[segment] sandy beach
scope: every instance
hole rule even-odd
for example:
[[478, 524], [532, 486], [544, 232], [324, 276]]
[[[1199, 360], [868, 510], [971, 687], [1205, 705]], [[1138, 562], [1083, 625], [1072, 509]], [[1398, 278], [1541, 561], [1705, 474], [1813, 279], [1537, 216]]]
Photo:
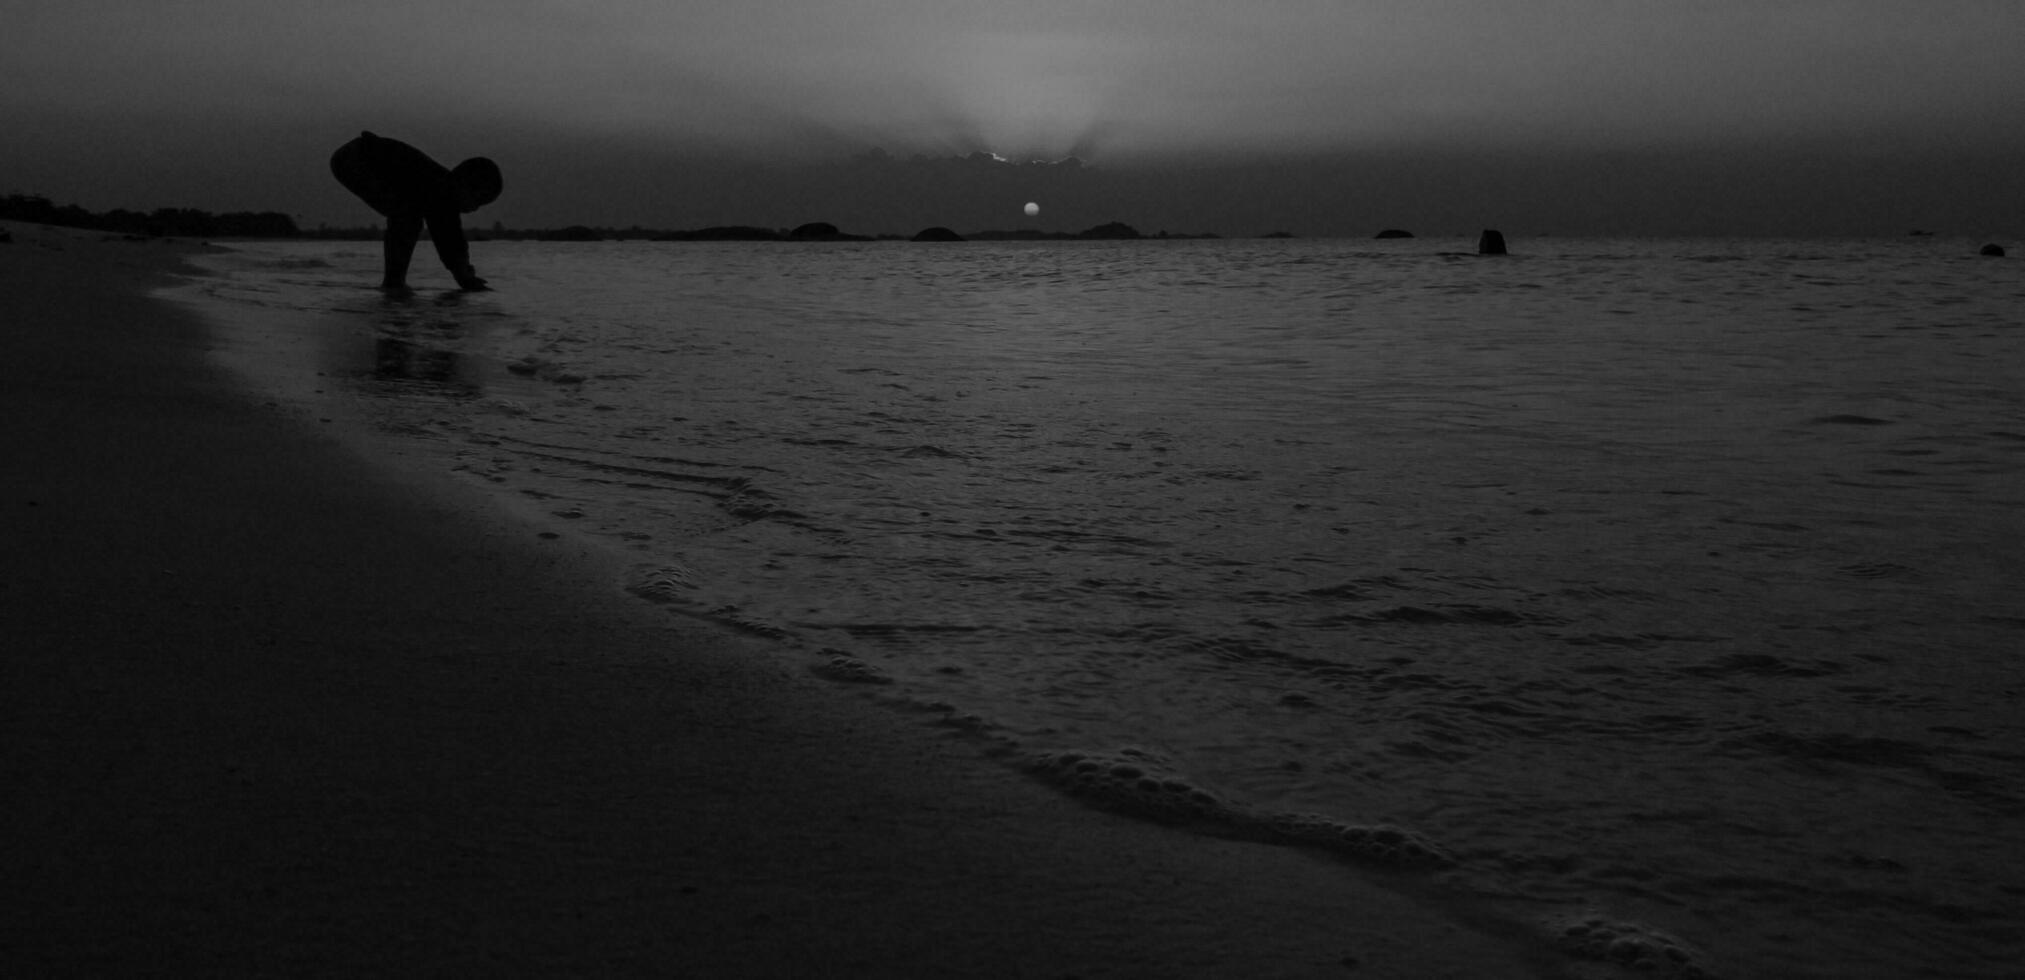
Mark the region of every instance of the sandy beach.
[[13, 242], [0, 245], [0, 316], [13, 344], [6, 400], [0, 709], [9, 796], [0, 863], [13, 912], [0, 921], [0, 970], [14, 976], [306, 975], [1189, 977], [1499, 977], [1585, 973], [1516, 925], [1498, 926], [1428, 888], [1298, 849], [1226, 840], [1095, 811], [989, 758], [985, 747], [809, 676], [728, 634], [685, 625], [619, 593], [587, 546], [538, 534], [450, 484], [431, 485], [363, 460], [319, 423], [267, 405], [207, 364], [204, 325], [150, 296], [194, 245], [7, 224]]

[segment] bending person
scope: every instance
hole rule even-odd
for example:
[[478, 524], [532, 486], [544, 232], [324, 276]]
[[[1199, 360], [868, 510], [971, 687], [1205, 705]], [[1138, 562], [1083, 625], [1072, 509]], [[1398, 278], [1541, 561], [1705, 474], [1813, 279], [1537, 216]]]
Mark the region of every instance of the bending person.
[[334, 152], [329, 165], [337, 180], [385, 218], [383, 290], [405, 290], [407, 269], [424, 223], [428, 228], [437, 254], [463, 290], [479, 290], [487, 287], [471, 265], [460, 217], [498, 198], [503, 186], [499, 167], [487, 158], [471, 158], [449, 170], [409, 144], [364, 132]]

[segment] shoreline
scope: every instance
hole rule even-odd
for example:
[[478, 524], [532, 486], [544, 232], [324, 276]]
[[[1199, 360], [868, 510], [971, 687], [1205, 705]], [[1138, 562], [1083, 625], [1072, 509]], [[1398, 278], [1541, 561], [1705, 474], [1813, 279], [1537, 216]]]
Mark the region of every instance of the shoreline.
[[8, 223], [15, 241], [0, 246], [0, 290], [28, 377], [9, 387], [4, 520], [10, 654], [3, 660], [8, 780], [20, 793], [1, 866], [25, 910], [0, 927], [0, 962], [25, 973], [531, 974], [778, 976], [1536, 976], [1576, 970], [1525, 929], [1482, 922], [1461, 905], [1315, 853], [1203, 836], [1093, 810], [982, 758], [979, 747], [844, 694], [708, 627], [688, 627], [582, 576], [592, 557], [478, 504], [446, 479], [434, 490], [361, 460], [316, 422], [267, 407], [207, 361], [204, 325], [149, 296], [187, 247]]

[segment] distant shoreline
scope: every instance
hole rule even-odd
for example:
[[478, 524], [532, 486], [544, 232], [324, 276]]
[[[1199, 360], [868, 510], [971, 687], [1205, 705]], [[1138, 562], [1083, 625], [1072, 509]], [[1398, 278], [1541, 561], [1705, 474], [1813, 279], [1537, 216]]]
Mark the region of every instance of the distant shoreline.
[[[1124, 222], [1114, 221], [1075, 232], [1032, 229], [987, 229], [961, 233], [945, 227], [924, 228], [911, 235], [885, 231], [874, 234], [853, 233], [819, 221], [787, 229], [752, 225], [717, 225], [691, 229], [570, 225], [558, 227], [508, 228], [499, 223], [465, 229], [470, 241], [617, 242], [930, 242], [934, 243], [1003, 242], [1249, 240], [1408, 241], [1474, 237], [1477, 229], [1448, 229], [1422, 234], [1388, 227], [1369, 233], [1300, 235], [1280, 230], [1244, 235], [1226, 235], [1215, 231], [1173, 232], [1163, 229], [1147, 234]], [[379, 241], [384, 233], [381, 225], [300, 228], [290, 216], [279, 212], [240, 211], [217, 213], [188, 208], [158, 208], [147, 213], [122, 208], [97, 213], [74, 204], [58, 205], [39, 195], [11, 194], [0, 198], [0, 220], [94, 231], [145, 239], [168, 238], [275, 240]], [[1628, 232], [1507, 232], [1510, 238], [1740, 239], [1908, 240], [1932, 243], [1967, 240], [1988, 241], [2006, 237], [1916, 230], [1857, 235], [1651, 234]]]

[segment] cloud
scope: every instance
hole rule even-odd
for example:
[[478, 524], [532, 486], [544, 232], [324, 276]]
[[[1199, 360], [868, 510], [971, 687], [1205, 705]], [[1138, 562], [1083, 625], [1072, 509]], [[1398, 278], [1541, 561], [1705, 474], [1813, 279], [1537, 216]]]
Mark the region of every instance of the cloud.
[[817, 142], [957, 150], [981, 144], [1011, 155], [1221, 153], [1267, 149], [1342, 149], [1434, 141], [1618, 142], [1693, 141], [1853, 127], [1985, 125], [2025, 106], [2010, 73], [2010, 41], [2025, 34], [2025, 7], [2007, 1], [1950, 3], [1944, 17], [1923, 6], [1888, 2], [1559, 0], [1522, 4], [1470, 0], [1213, 3], [1190, 0], [1036, 1], [1020, 4], [935, 0], [773, 0], [764, 3], [362, 2], [79, 0], [31, 5], [6, 43], [11, 106], [58, 105], [83, 114], [116, 108], [175, 116], [229, 112], [252, 120], [335, 113], [481, 118], [770, 154]]

